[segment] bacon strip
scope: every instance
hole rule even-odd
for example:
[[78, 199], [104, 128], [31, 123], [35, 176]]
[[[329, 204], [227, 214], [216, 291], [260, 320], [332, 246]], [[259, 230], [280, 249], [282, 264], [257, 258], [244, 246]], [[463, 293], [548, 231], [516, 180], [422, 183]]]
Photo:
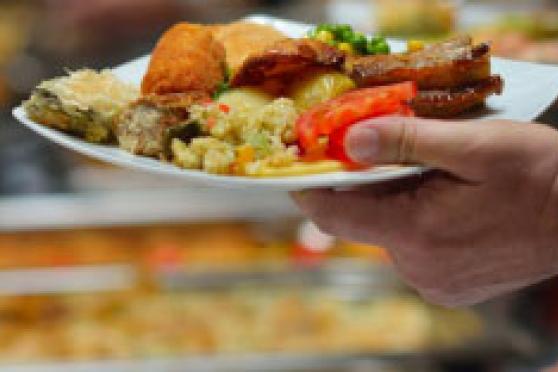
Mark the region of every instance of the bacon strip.
[[391, 84], [410, 80], [415, 81], [421, 90], [444, 89], [454, 88], [463, 86], [487, 79], [491, 75], [490, 62], [490, 47], [486, 44], [473, 46], [470, 36], [460, 36], [441, 43], [428, 46], [421, 51], [410, 53], [356, 57], [350, 59], [346, 65], [346, 71], [355, 81], [357, 85], [365, 87]]
[[483, 105], [485, 101], [491, 94], [502, 94], [504, 84], [503, 80], [500, 76], [496, 75], [488, 78], [480, 82], [464, 87], [455, 89], [428, 91], [421, 91], [412, 103], [412, 107], [417, 115], [422, 117], [443, 118], [455, 117], [476, 107]]

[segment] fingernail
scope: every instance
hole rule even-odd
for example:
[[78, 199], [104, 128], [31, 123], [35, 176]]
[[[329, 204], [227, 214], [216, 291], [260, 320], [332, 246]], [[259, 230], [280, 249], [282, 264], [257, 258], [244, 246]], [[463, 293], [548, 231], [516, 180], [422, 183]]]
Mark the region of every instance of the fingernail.
[[356, 125], [348, 131], [345, 143], [346, 152], [350, 159], [359, 164], [374, 164], [379, 156], [380, 150], [379, 135], [377, 129], [369, 125]]

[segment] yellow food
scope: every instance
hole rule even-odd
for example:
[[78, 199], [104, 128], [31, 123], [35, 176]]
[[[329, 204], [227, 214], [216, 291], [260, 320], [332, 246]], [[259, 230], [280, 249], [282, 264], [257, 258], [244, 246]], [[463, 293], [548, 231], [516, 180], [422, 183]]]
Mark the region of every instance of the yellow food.
[[323, 30], [319, 32], [318, 32], [316, 36], [316, 39], [321, 41], [327, 43], [334, 41], [334, 35], [329, 31]]
[[225, 104], [232, 108], [246, 110], [257, 110], [272, 102], [274, 97], [262, 91], [255, 88], [246, 87], [244, 88], [240, 88], [232, 89], [224, 93], [218, 98], [218, 102]]
[[407, 43], [407, 51], [410, 52], [417, 52], [423, 50], [425, 46], [424, 42], [420, 40], [409, 40]]
[[336, 97], [356, 87], [355, 83], [343, 73], [335, 72], [327, 72], [319, 71], [311, 74], [304, 79], [296, 82], [290, 89], [289, 95], [294, 101], [297, 108], [301, 111], [305, 110], [315, 105]]
[[[172, 150], [177, 166], [188, 169], [198, 169], [217, 174], [232, 174], [235, 170], [235, 165], [242, 164], [236, 171], [242, 173], [244, 168], [250, 168], [252, 163], [263, 164], [267, 166], [288, 166], [297, 160], [296, 147], [288, 145], [295, 141], [294, 123], [298, 115], [297, 111], [292, 100], [284, 98], [275, 99], [267, 103], [266, 94], [245, 89], [233, 91], [221, 98], [224, 101], [214, 104], [192, 106], [190, 110], [191, 120], [200, 124], [205, 135], [194, 139], [188, 144], [175, 140], [172, 146]], [[229, 111], [225, 112], [220, 108], [220, 104], [241, 98], [250, 97], [238, 105], [231, 105]], [[251, 149], [250, 162], [246, 163], [247, 155], [246, 148], [248, 144]]]
[[354, 48], [353, 47], [350, 43], [345, 42], [339, 44], [338, 47], [340, 50], [345, 52], [349, 54], [354, 54], [355, 52]]
[[268, 177], [266, 178], [281, 177], [298, 176], [314, 174], [326, 173], [345, 170], [345, 167], [341, 162], [333, 160], [324, 160], [326, 161], [312, 162], [296, 162], [290, 165], [282, 167], [275, 167], [259, 164], [254, 164], [246, 168], [246, 172], [248, 176], [257, 177]]

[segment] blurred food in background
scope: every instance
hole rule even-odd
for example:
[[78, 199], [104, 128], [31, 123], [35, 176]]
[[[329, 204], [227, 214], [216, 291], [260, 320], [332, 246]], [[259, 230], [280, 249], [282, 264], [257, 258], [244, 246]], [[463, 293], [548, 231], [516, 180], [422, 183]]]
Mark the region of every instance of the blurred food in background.
[[506, 15], [488, 25], [482, 25], [472, 30], [473, 34], [477, 40], [491, 40], [494, 54], [506, 58], [547, 63], [558, 63], [558, 11], [547, 10], [528, 13], [521, 13]]
[[[308, 224], [303, 233], [296, 234], [252, 224], [229, 223], [37, 232], [7, 233], [0, 235], [0, 267], [4, 270], [99, 266], [128, 265], [138, 272], [138, 282], [125, 291], [109, 290], [103, 293], [22, 295], [0, 297], [0, 328], [4, 333], [0, 345], [0, 362], [164, 357], [282, 352], [287, 353], [413, 353], [462, 347], [485, 336], [484, 317], [471, 310], [447, 310], [428, 305], [396, 283], [391, 283], [373, 263], [383, 265], [385, 256], [370, 253], [381, 250], [324, 239]], [[319, 261], [301, 261], [300, 244], [307, 246], [320, 246], [323, 253]], [[363, 260], [366, 265], [344, 267], [335, 261], [341, 259]]]
[[374, 16], [378, 31], [388, 36], [405, 37], [423, 37], [444, 36], [455, 30], [458, 13], [458, 1], [454, 0], [402, 0], [398, 1], [384, 0], [372, 0], [375, 6]]
[[482, 333], [482, 323], [478, 316], [468, 310], [452, 311], [427, 305], [410, 295], [391, 295], [356, 301], [346, 300], [319, 288], [270, 288], [266, 287], [234, 288], [219, 292], [202, 291], [174, 293], [130, 292], [103, 294], [0, 298], [0, 317], [11, 320], [9, 326], [5, 326], [0, 348], [0, 363], [17, 362], [73, 361], [163, 357], [200, 356], [280, 352], [314, 355], [320, 353], [412, 353], [426, 350], [454, 347], [475, 339]]

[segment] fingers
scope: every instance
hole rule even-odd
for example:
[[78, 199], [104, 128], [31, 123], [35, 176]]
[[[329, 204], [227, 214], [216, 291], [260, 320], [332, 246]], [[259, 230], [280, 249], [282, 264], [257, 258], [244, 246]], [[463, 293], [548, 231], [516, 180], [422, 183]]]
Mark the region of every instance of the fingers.
[[407, 193], [391, 193], [382, 188], [377, 190], [373, 188], [367, 188], [346, 192], [342, 192], [326, 189], [315, 190], [293, 193], [294, 200], [306, 215], [311, 219], [324, 231], [342, 238], [390, 247], [394, 245], [396, 241], [400, 240], [402, 235], [408, 227], [413, 225], [412, 220], [418, 207], [412, 200], [412, 195]]
[[512, 150], [521, 150], [521, 143], [526, 143], [525, 130], [528, 126], [524, 124], [503, 123], [494, 121], [490, 122], [454, 122], [401, 117], [384, 117], [365, 121], [356, 125], [348, 132], [345, 144], [347, 153], [355, 162], [368, 165], [379, 164], [421, 164], [444, 170], [464, 179], [472, 181], [480, 181], [491, 162], [506, 152], [505, 145]]

